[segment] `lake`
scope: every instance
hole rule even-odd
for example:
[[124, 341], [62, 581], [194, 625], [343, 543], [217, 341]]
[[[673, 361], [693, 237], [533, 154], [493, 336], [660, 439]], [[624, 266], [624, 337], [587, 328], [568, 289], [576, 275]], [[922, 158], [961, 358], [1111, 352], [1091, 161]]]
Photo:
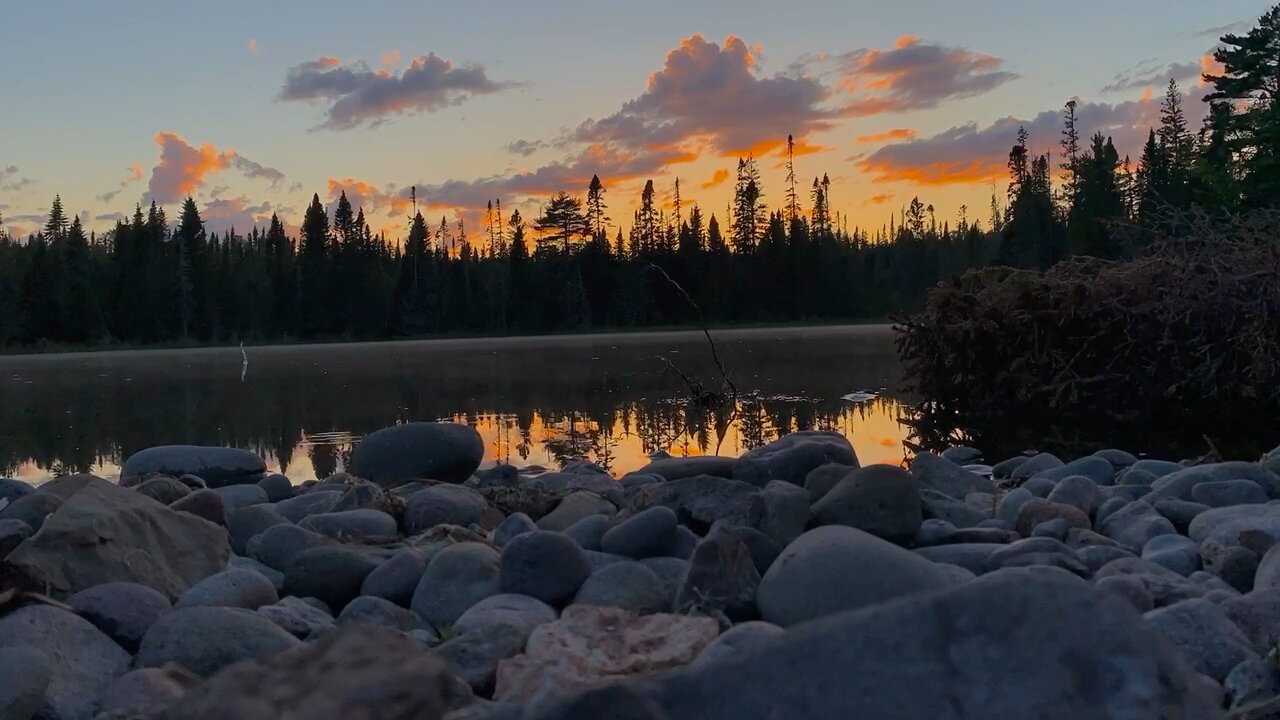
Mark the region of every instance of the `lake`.
[[[721, 382], [705, 336], [697, 331], [249, 347], [245, 366], [239, 347], [0, 357], [0, 473], [37, 482], [57, 474], [86, 471], [112, 478], [127, 455], [152, 445], [182, 443], [234, 446], [254, 450], [297, 483], [342, 469], [353, 443], [367, 433], [395, 423], [419, 420], [451, 420], [475, 426], [486, 442], [486, 462], [555, 467], [565, 458], [586, 456], [619, 475], [647, 464], [650, 453], [736, 455], [796, 429], [831, 429], [848, 436], [863, 463], [903, 461], [903, 407], [893, 394], [901, 378], [888, 325], [718, 330], [712, 332], [722, 362], [740, 391], [736, 408], [712, 414], [689, 406], [690, 391], [680, 373], [715, 390]], [[882, 395], [855, 403], [841, 396], [868, 388]]]

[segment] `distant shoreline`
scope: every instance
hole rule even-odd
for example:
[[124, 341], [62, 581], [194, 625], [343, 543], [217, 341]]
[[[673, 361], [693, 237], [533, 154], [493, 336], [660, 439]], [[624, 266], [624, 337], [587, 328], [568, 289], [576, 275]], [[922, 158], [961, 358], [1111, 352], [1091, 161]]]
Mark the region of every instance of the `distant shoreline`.
[[[604, 340], [627, 342], [702, 336], [702, 328], [687, 325], [625, 329], [610, 328], [597, 331], [550, 333], [533, 335], [446, 335], [370, 340], [332, 340], [282, 341], [245, 345], [246, 350], [261, 352], [280, 352], [327, 347], [354, 349], [428, 343], [441, 347], [460, 348], [468, 346], [516, 346], [551, 341], [563, 344], [576, 343], [588, 344]], [[81, 348], [29, 348], [7, 349], [0, 353], [0, 363], [38, 358], [42, 360], [79, 359], [89, 356], [104, 356], [123, 357], [163, 352], [200, 354], [226, 352], [239, 353], [239, 343], [219, 345], [183, 345], [163, 344], [136, 346], [105, 346]], [[859, 334], [874, 335], [888, 332], [893, 324], [880, 320], [866, 321], [813, 322], [800, 325], [773, 324], [759, 325], [724, 325], [707, 327], [719, 338], [732, 339], [756, 337], [767, 333], [800, 334], [856, 330]]]

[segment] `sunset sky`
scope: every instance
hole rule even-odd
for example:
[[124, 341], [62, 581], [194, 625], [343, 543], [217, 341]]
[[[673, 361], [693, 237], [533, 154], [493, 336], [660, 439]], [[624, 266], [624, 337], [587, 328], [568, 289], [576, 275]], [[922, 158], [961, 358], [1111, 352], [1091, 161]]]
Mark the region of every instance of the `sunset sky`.
[[313, 192], [329, 204], [343, 188], [379, 231], [403, 235], [409, 186], [416, 185], [430, 223], [464, 214], [472, 231], [487, 199], [535, 215], [541, 199], [560, 189], [582, 195], [593, 172], [605, 182], [612, 216], [626, 226], [646, 177], [666, 194], [679, 177], [685, 202], [723, 217], [737, 156], [753, 151], [764, 170], [766, 204], [779, 208], [785, 191], [779, 153], [789, 132], [797, 138], [797, 172], [806, 191], [814, 176], [829, 173], [833, 208], [857, 225], [878, 227], [916, 194], [950, 220], [962, 204], [985, 223], [993, 179], [1003, 191], [1004, 161], [1019, 123], [1026, 123], [1037, 152], [1057, 145], [1062, 103], [1074, 97], [1085, 135], [1101, 129], [1135, 160], [1170, 75], [1188, 92], [1188, 114], [1200, 125], [1198, 76], [1219, 34], [1248, 28], [1271, 0], [1029, 2], [921, 0], [887, 3], [868, 0], [637, 2], [546, 0], [542, 2], [216, 2], [43, 0], [9, 3], [0, 26], [4, 118], [0, 132], [0, 209], [11, 232], [24, 236], [39, 226], [55, 192], [96, 231], [108, 229], [116, 216], [154, 198], [175, 213], [183, 196], [193, 194], [211, 228], [247, 230], [278, 212], [292, 229]]

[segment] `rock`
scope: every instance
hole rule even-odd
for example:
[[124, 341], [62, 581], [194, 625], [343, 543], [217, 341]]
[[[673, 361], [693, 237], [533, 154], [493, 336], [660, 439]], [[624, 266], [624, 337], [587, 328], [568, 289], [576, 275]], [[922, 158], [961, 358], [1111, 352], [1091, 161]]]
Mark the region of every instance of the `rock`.
[[[501, 557], [500, 586], [502, 592], [527, 595], [554, 606], [563, 605], [574, 597], [591, 572], [590, 564], [585, 553], [572, 539], [561, 533], [545, 531], [537, 531], [516, 537], [504, 548]], [[674, 526], [674, 515], [671, 520]]]
[[[692, 553], [700, 537], [684, 525], [677, 526], [675, 542], [669, 552], [671, 556], [683, 559], [687, 559]], [[773, 542], [769, 537], [756, 530], [752, 529], [757, 536], [773, 544]]]
[[942, 458], [961, 466], [979, 462], [983, 457], [982, 452], [974, 448], [966, 446], [952, 446], [945, 449], [941, 454]]
[[1261, 487], [1252, 481], [1242, 479], [1205, 482], [1200, 483], [1191, 488], [1191, 500], [1212, 507], [1224, 507], [1238, 505], [1266, 503], [1268, 499], [1266, 491]]
[[289, 499], [294, 496], [295, 489], [291, 481], [285, 475], [278, 473], [273, 473], [266, 476], [258, 482], [258, 486], [267, 494], [268, 502], [274, 503]]
[[1167, 638], [1181, 653], [1184, 660], [1196, 670], [1222, 682], [1230, 671], [1240, 663], [1257, 657], [1247, 640], [1219, 607], [1203, 599], [1190, 599], [1170, 606], [1154, 610], [1143, 615], [1144, 620]]
[[237, 607], [253, 610], [264, 605], [274, 604], [279, 599], [276, 589], [269, 579], [259, 573], [248, 570], [233, 568], [210, 576], [194, 585], [177, 600], [173, 608], [200, 607], [204, 606], [223, 607]]
[[674, 611], [683, 614], [703, 614], [721, 621], [722, 626], [730, 622], [756, 618], [756, 596], [762, 576], [754, 563], [747, 545], [738, 529], [718, 524], [696, 547], [674, 598]]
[[1092, 516], [1101, 504], [1102, 500], [1098, 489], [1098, 485], [1092, 478], [1082, 475], [1070, 475], [1057, 481], [1057, 485], [1047, 498], [1051, 502], [1073, 506], [1080, 510], [1087, 516]]
[[1025, 481], [1021, 487], [1032, 493], [1035, 497], [1046, 498], [1056, 487], [1056, 483], [1048, 478], [1040, 477], [1035, 477]]
[[[887, 465], [873, 465], [848, 473], [813, 505], [811, 510], [815, 525], [842, 525], [856, 528], [898, 544], [905, 544], [920, 530], [923, 518], [921, 501], [911, 474], [899, 468]], [[819, 468], [810, 473], [810, 478], [823, 469]]]
[[359, 718], [394, 720], [436, 720], [443, 717], [455, 692], [443, 663], [403, 634], [391, 629], [362, 627], [335, 632], [319, 640], [228, 669], [194, 689], [158, 720], [352, 720]]
[[1015, 488], [1007, 493], [998, 501], [996, 509], [996, 517], [1008, 523], [1011, 528], [1016, 525], [1018, 514], [1023, 504], [1035, 498], [1026, 488]]
[[25, 522], [15, 519], [0, 520], [0, 561], [34, 533], [33, 529]]
[[52, 679], [53, 669], [47, 656], [32, 646], [19, 646], [0, 647], [0, 716], [9, 720], [31, 720], [43, 704], [47, 689]]
[[596, 551], [584, 551], [588, 559], [592, 573], [607, 565], [627, 561], [627, 558]]
[[42, 527], [47, 517], [55, 513], [62, 503], [62, 499], [50, 493], [36, 491], [16, 498], [0, 509], [0, 521], [20, 521], [32, 528], [33, 532], [38, 532]]
[[1140, 551], [1151, 538], [1164, 534], [1176, 534], [1176, 530], [1170, 522], [1156, 511], [1152, 506], [1143, 501], [1134, 501], [1111, 513], [1099, 522], [1098, 528], [1101, 533], [1134, 551]]
[[536, 531], [538, 527], [528, 515], [522, 512], [517, 512], [505, 518], [495, 529], [493, 535], [494, 544], [500, 547], [504, 546], [517, 536]]
[[427, 479], [448, 483], [463, 483], [477, 470], [484, 454], [484, 444], [479, 434], [469, 426], [455, 423], [423, 422], [411, 422], [382, 429], [364, 437], [351, 454], [351, 473], [386, 487], [392, 487], [407, 481]]
[[955, 499], [963, 499], [968, 493], [977, 492], [994, 493], [996, 489], [991, 480], [963, 469], [954, 463], [928, 452], [920, 452], [911, 461], [911, 473], [918, 488], [932, 490]]
[[225, 531], [212, 523], [175, 511], [147, 497], [95, 477], [69, 496], [36, 534], [10, 553], [5, 561], [31, 585], [65, 596], [107, 582], [137, 582], [149, 586], [174, 599], [196, 582], [225, 568], [230, 552]]
[[271, 568], [281, 572], [286, 571], [296, 555], [307, 549], [336, 545], [333, 539], [291, 524], [283, 524], [270, 527], [247, 543], [246, 549], [249, 556]]
[[157, 475], [145, 480], [134, 490], [165, 505], [170, 505], [192, 493], [192, 489], [177, 479], [161, 475]]
[[645, 566], [652, 570], [662, 583], [664, 592], [669, 599], [674, 604], [677, 593], [684, 579], [690, 564], [688, 560], [671, 557], [649, 558], [639, 561]]
[[1192, 500], [1192, 491], [1195, 486], [1202, 483], [1212, 482], [1216, 479], [1208, 466], [1203, 465], [1186, 468], [1159, 478], [1153, 483], [1151, 491], [1146, 499], [1149, 503], [1160, 499], [1171, 498], [1186, 500]]
[[657, 475], [669, 481], [700, 475], [707, 475], [732, 479], [738, 458], [714, 456], [695, 456], [691, 457], [657, 459], [642, 467], [636, 472]]
[[641, 614], [665, 612], [670, 609], [671, 597], [666, 593], [663, 583], [652, 570], [640, 563], [628, 560], [609, 564], [593, 572], [582, 585], [573, 600], [575, 604], [594, 605], [628, 610]]
[[383, 561], [369, 552], [352, 547], [340, 546], [321, 546], [304, 550], [295, 555], [285, 570], [285, 587], [288, 594], [303, 597], [314, 597], [325, 603], [333, 612], [339, 612], [353, 599], [359, 595], [364, 581]]
[[998, 479], [1009, 479], [1014, 471], [1028, 460], [1030, 456], [1018, 455], [1007, 459], [998, 463], [992, 467], [992, 477]]
[[[227, 515], [227, 529], [232, 549], [237, 554], [246, 554], [249, 541], [255, 536], [261, 534], [272, 526], [290, 524], [289, 520], [267, 505], [258, 505], [231, 509]], [[255, 487], [257, 486], [232, 486], [238, 488]]]
[[265, 462], [252, 452], [233, 448], [180, 445], [150, 447], [129, 457], [121, 467], [121, 478], [141, 477], [156, 473], [173, 477], [189, 474], [200, 477], [211, 489], [230, 485], [255, 483], [261, 480], [266, 470]]
[[1088, 569], [1073, 551], [1060, 541], [1049, 537], [1033, 537], [1018, 541], [992, 552], [987, 558], [987, 570], [992, 571], [1014, 567], [1047, 566], [1062, 569], [1082, 578], [1088, 578], [1090, 573]]
[[706, 647], [702, 651], [693, 662], [692, 666], [697, 666], [759, 652], [787, 634], [783, 628], [764, 621], [749, 621], [735, 625], [722, 633]]
[[762, 618], [784, 627], [832, 613], [863, 607], [914, 594], [951, 587], [952, 580], [945, 572], [926, 559], [862, 531], [842, 526], [826, 526], [809, 531], [788, 546], [760, 581], [757, 602]]
[[1154, 484], [1160, 477], [1148, 471], [1134, 468], [1130, 468], [1117, 475], [1117, 485], [1141, 485], [1150, 486]]
[[237, 556], [232, 556], [229, 562], [229, 568], [236, 568], [255, 572], [267, 579], [276, 590], [277, 594], [283, 592], [284, 586], [284, 574], [252, 558]]
[[1099, 579], [1094, 585], [1100, 590], [1112, 593], [1122, 598], [1141, 613], [1150, 612], [1154, 607], [1154, 601], [1144, 582], [1137, 577], [1128, 575], [1118, 575]]
[[1078, 528], [1071, 528], [1067, 532], [1064, 542], [1070, 547], [1076, 550], [1092, 546], [1101, 545], [1119, 547], [1115, 541], [1100, 534], [1094, 531]]
[[1262, 658], [1251, 658], [1242, 662], [1231, 670], [1223, 682], [1223, 687], [1230, 699], [1230, 707], [1235, 709], [1259, 700], [1269, 700], [1277, 695], [1277, 683], [1273, 666]]
[[322, 633], [335, 627], [335, 622], [331, 613], [326, 609], [322, 609], [323, 603], [317, 601], [309, 602], [297, 597], [289, 596], [283, 598], [275, 604], [261, 607], [256, 612], [296, 638], [303, 639]]
[[500, 662], [516, 655], [523, 650], [527, 635], [515, 626], [502, 624], [480, 626], [468, 633], [455, 636], [437, 647], [434, 652], [445, 661], [450, 670], [478, 694], [487, 695], [491, 693]]
[[[641, 616], [620, 609], [572, 604], [556, 622], [539, 626], [528, 639], [524, 654], [501, 661], [498, 670], [494, 699], [516, 703], [529, 703], [584, 686], [594, 686], [606, 681], [647, 674], [687, 664], [695, 659], [717, 636], [718, 628], [714, 620], [707, 618], [660, 614]], [[589, 715], [581, 717], [633, 718], [619, 714], [616, 707], [601, 715]], [[559, 713], [550, 717], [570, 718]]]
[[349, 510], [311, 515], [299, 522], [300, 527], [344, 542], [361, 541], [382, 538], [395, 538], [398, 534], [398, 526], [394, 517], [380, 510], [366, 509]]
[[69, 607], [131, 653], [136, 651], [143, 635], [156, 620], [171, 609], [171, 604], [165, 596], [150, 587], [134, 583], [117, 582], [101, 584], [72, 595], [67, 601]]
[[859, 465], [856, 455], [848, 440], [838, 433], [826, 431], [799, 431], [782, 437], [763, 446], [750, 450], [739, 458], [735, 467], [733, 479], [763, 489], [771, 480], [781, 480], [803, 487], [807, 474], [815, 468], [832, 462], [855, 467]]
[[1268, 549], [1260, 560], [1252, 584], [1252, 590], [1263, 590], [1280, 587], [1280, 543]]
[[1010, 478], [1019, 482], [1023, 482], [1044, 471], [1061, 467], [1065, 464], [1057, 457], [1050, 453], [1039, 453], [1030, 457], [1011, 472]]
[[1151, 494], [1151, 487], [1146, 485], [1120, 485], [1118, 486], [1105, 486], [1099, 487], [1099, 491], [1104, 503], [1108, 500], [1114, 498], [1120, 498], [1126, 501], [1132, 501], [1142, 499], [1150, 499], [1146, 497]]
[[342, 512], [356, 510], [365, 510], [389, 512], [390, 504], [386, 492], [376, 484], [362, 481], [348, 487], [339, 499], [330, 512]]
[[1162, 477], [1184, 469], [1185, 467], [1175, 462], [1155, 459], [1142, 459], [1131, 466], [1131, 470], [1135, 470], [1148, 472], [1158, 477]]
[[1192, 502], [1169, 498], [1156, 501], [1153, 505], [1158, 512], [1169, 520], [1180, 534], [1187, 534], [1191, 523], [1200, 513], [1210, 509], [1208, 505]]
[[[914, 538], [913, 543], [915, 547], [927, 547], [953, 543], [952, 538], [958, 529], [948, 521], [932, 518], [923, 521]], [[907, 542], [898, 542], [897, 544], [907, 545]]]
[[1136, 557], [1133, 553], [1118, 546], [1104, 546], [1094, 545], [1077, 549], [1076, 553], [1078, 558], [1090, 569], [1092, 575], [1096, 577], [1099, 570], [1115, 560]]
[[1175, 534], [1155, 536], [1142, 547], [1141, 558], [1165, 567], [1183, 576], [1188, 576], [1200, 569], [1199, 545], [1188, 538]]
[[224, 504], [229, 511], [261, 504], [269, 503], [267, 493], [260, 487], [253, 485], [231, 485], [213, 489], [213, 491], [223, 498]]
[[666, 555], [675, 542], [678, 522], [674, 511], [664, 506], [656, 506], [642, 511], [607, 530], [600, 538], [600, 549], [605, 552], [635, 559], [641, 559]]
[[1250, 642], [1256, 653], [1264, 656], [1271, 652], [1280, 641], [1280, 588], [1257, 589], [1245, 594], [1225, 599], [1219, 605], [1226, 614]]
[[1033, 498], [1023, 503], [1019, 509], [1014, 531], [1025, 537], [1030, 536], [1033, 529], [1041, 523], [1060, 518], [1066, 520], [1071, 528], [1091, 529], [1091, 525], [1088, 515], [1076, 507], [1040, 498]]
[[274, 504], [274, 510], [294, 523], [298, 523], [310, 515], [331, 512], [343, 495], [340, 491], [332, 490], [312, 490], [286, 500], [280, 501]]
[[[1155, 717], [1220, 718], [1214, 698], [1158, 634], [1143, 625], [1121, 601], [1059, 571], [1003, 570], [943, 592], [830, 617], [789, 631], [766, 651], [680, 670], [630, 687], [661, 709], [661, 717], [736, 720], [847, 718], [1038, 718], [1042, 720]], [[561, 717], [553, 706], [530, 720]], [[1080, 678], [1106, 679], [1104, 687]]]
[[585, 517], [569, 526], [563, 532], [586, 550], [600, 551], [603, 535], [613, 526], [613, 520], [609, 515], [597, 514]]
[[162, 712], [183, 697], [187, 690], [195, 685], [199, 679], [180, 667], [171, 666], [164, 668], [144, 668], [129, 672], [113, 681], [102, 697], [98, 718], [139, 718], [146, 720], [159, 717]]
[[981, 513], [989, 519], [994, 515], [998, 502], [997, 497], [991, 493], [979, 492], [970, 493], [963, 498], [965, 504]]
[[212, 490], [204, 489], [193, 491], [188, 495], [169, 506], [171, 510], [185, 512], [225, 528], [228, 524], [228, 515], [226, 506], [221, 496]]
[[759, 528], [765, 514], [764, 502], [759, 488], [740, 481], [701, 475], [641, 488], [631, 502], [637, 510], [660, 505], [668, 507], [675, 511], [681, 523], [701, 532], [722, 519], [737, 525]]
[[808, 492], [801, 486], [780, 480], [770, 481], [761, 494], [761, 498], [764, 502], [764, 514], [758, 529], [780, 544], [788, 544], [804, 532], [810, 521], [810, 504]]
[[[98, 699], [113, 679], [128, 671], [131, 659], [128, 653], [86, 620], [73, 613], [45, 605], [29, 605], [15, 610], [0, 618], [0, 649], [26, 648], [26, 654], [33, 650], [43, 655], [45, 666], [33, 665], [35, 672], [48, 671], [48, 684], [35, 717], [57, 720], [88, 720], [96, 709]], [[0, 688], [1, 695], [8, 688]]]
[[1104, 520], [1117, 510], [1124, 507], [1131, 501], [1127, 498], [1115, 497], [1105, 499], [1095, 514], [1094, 522], [1100, 525]]
[[422, 629], [430, 629], [423, 620], [411, 611], [382, 598], [367, 596], [360, 596], [349, 602], [336, 619], [338, 626], [357, 625], [388, 627], [407, 632]]
[[666, 481], [666, 478], [656, 474], [633, 472], [625, 475], [618, 479], [618, 483], [625, 494], [630, 491], [648, 484], [659, 484]]
[[625, 496], [623, 489], [608, 473], [594, 471], [570, 472], [551, 473], [534, 478], [529, 484], [534, 487], [541, 487], [553, 492], [571, 492], [577, 490], [586, 490], [597, 494], [615, 504], [621, 504]]
[[7, 501], [11, 502], [34, 491], [34, 487], [26, 482], [10, 478], [0, 478], [0, 501]]
[[917, 548], [913, 552], [917, 555], [938, 564], [954, 565], [968, 570], [976, 575], [980, 575], [987, 572], [989, 557], [998, 550], [1004, 549], [1008, 545], [992, 543], [966, 543], [964, 544], [952, 544], [921, 548]]
[[191, 607], [175, 610], [163, 616], [148, 630], [141, 643], [136, 660], [137, 667], [161, 667], [170, 662], [175, 662], [202, 676], [207, 676], [235, 662], [261, 656], [273, 655], [296, 645], [297, 639], [262, 615], [242, 608], [215, 607]]
[[405, 505], [403, 524], [405, 532], [410, 535], [421, 533], [438, 525], [457, 525], [465, 527], [478, 522], [488, 506], [483, 497], [472, 489], [455, 485], [435, 485], [410, 496]]
[[1033, 528], [1031, 535], [1033, 537], [1049, 537], [1056, 540], [1065, 541], [1067, 533], [1072, 529], [1068, 521], [1064, 518], [1060, 517], [1040, 523]]
[[453, 625], [456, 635], [464, 635], [492, 625], [507, 625], [518, 629], [521, 636], [521, 646], [535, 627], [556, 621], [558, 614], [553, 608], [539, 600], [521, 594], [499, 594], [481, 600], [461, 615]]
[[968, 528], [975, 527], [983, 521], [989, 519], [987, 515], [973, 508], [961, 501], [933, 490], [924, 489], [919, 492], [924, 517], [942, 519], [959, 528]]
[[1131, 453], [1118, 449], [1110, 448], [1097, 451], [1092, 455], [1105, 459], [1116, 469], [1128, 468], [1138, 462], [1138, 458]]
[[409, 548], [400, 551], [381, 564], [366, 577], [361, 586], [360, 595], [386, 599], [402, 607], [409, 607], [414, 592], [432, 555], [420, 549]]
[[1102, 458], [1094, 456], [1086, 456], [1072, 461], [1058, 467], [1050, 468], [1039, 472], [1033, 476], [1050, 480], [1056, 484], [1066, 478], [1074, 476], [1085, 476], [1094, 482], [1095, 486], [1109, 486], [1114, 484], [1114, 468], [1111, 463]]
[[563, 531], [582, 519], [597, 514], [611, 516], [617, 513], [617, 509], [612, 503], [596, 494], [588, 491], [575, 491], [564, 497], [555, 509], [537, 521], [538, 527], [543, 530], [554, 531]]
[[451, 626], [465, 611], [483, 599], [500, 593], [501, 557], [493, 548], [480, 543], [462, 542], [443, 549], [432, 558], [416, 588], [411, 601], [410, 608], [440, 632]]
[[1142, 583], [1152, 598], [1154, 606], [1158, 608], [1168, 606], [1189, 599], [1199, 598], [1205, 594], [1206, 588], [1162, 566], [1137, 557], [1123, 557], [1108, 562], [1094, 573], [1095, 580], [1116, 576], [1132, 576]]

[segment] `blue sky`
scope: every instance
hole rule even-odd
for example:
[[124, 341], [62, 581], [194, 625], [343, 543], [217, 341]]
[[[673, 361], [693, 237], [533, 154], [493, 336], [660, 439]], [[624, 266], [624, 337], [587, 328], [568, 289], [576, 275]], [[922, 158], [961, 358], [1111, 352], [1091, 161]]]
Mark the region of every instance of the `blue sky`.
[[[1203, 31], [1252, 20], [1270, 5], [1248, 0], [1025, 3], [1015, 10], [1006, 2], [588, 2], [270, 2], [43, 1], [11, 4], [0, 27], [5, 123], [0, 135], [0, 211], [17, 233], [33, 229], [56, 191], [97, 230], [110, 227], [109, 216], [156, 196], [168, 204], [189, 189], [216, 227], [234, 223], [240, 230], [278, 210], [293, 225], [313, 191], [326, 201], [343, 188], [360, 199], [375, 226], [399, 233], [406, 187], [417, 184], [431, 218], [474, 215], [490, 198], [534, 213], [547, 191], [598, 173], [607, 185], [615, 217], [627, 218], [645, 178], [667, 191], [678, 176], [686, 198], [722, 215], [730, 182], [704, 188], [720, 170], [733, 169], [736, 150], [755, 149], [765, 172], [767, 202], [780, 205], [783, 189], [777, 144], [790, 132], [814, 152], [796, 158], [798, 176], [831, 175], [834, 205], [854, 223], [878, 225], [916, 194], [950, 218], [961, 204], [984, 209], [1016, 120], [1033, 123], [1033, 145], [1048, 145], [1058, 138], [1047, 113], [1078, 96], [1087, 132], [1096, 125], [1123, 146], [1142, 134], [1163, 91], [1162, 72], [1176, 73], [1191, 99], [1199, 96], [1193, 71], [1215, 40]], [[412, 88], [403, 80], [414, 59], [432, 54], [452, 65]], [[355, 108], [354, 125], [321, 127], [342, 108]], [[521, 139], [537, 149], [524, 156], [507, 148]], [[296, 78], [295, 100], [283, 99], [288, 78]], [[646, 90], [654, 73], [662, 73], [657, 90]]]

